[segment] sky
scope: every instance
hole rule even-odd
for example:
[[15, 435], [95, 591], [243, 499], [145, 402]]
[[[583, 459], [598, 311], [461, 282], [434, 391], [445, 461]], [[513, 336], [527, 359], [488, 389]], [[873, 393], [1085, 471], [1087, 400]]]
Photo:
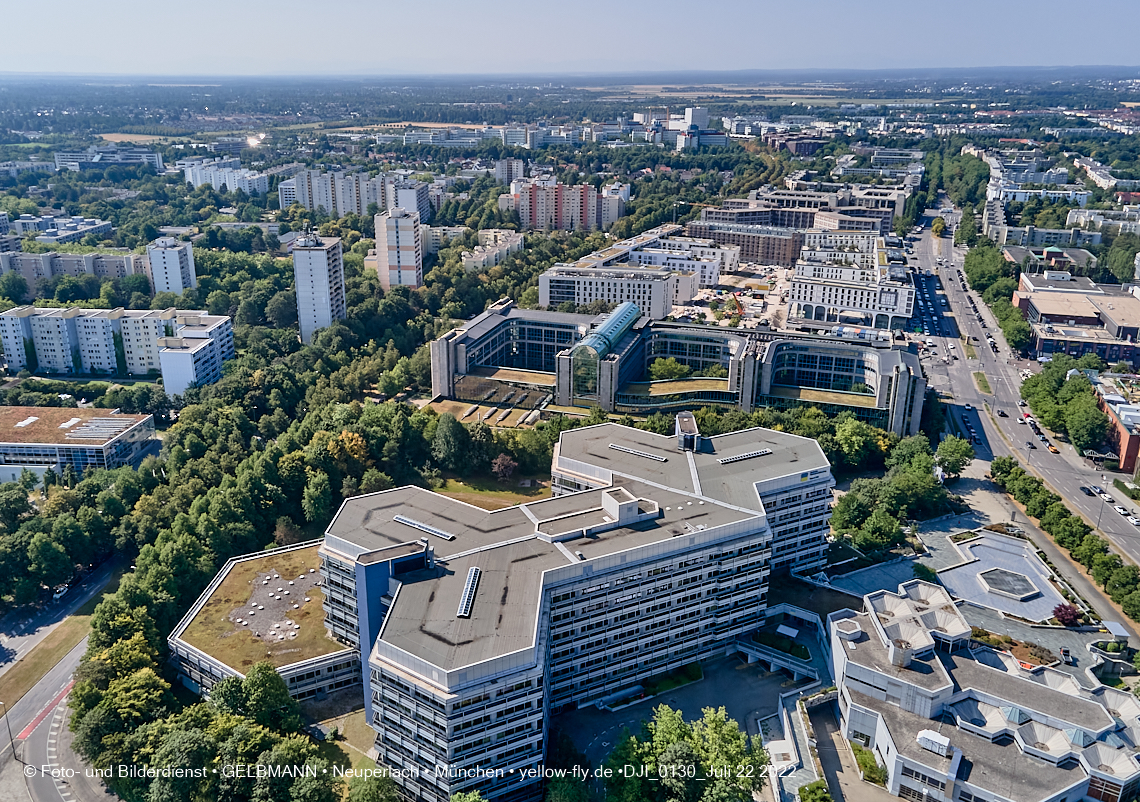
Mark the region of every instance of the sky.
[[279, 76], [476, 74], [507, 75], [762, 69], [872, 69], [999, 66], [1140, 65], [1139, 0], [948, 0], [863, 0], [578, 0], [564, 4], [533, 0], [274, 0], [201, 0], [177, 7], [169, 0], [53, 0], [47, 7], [28, 2], [10, 3], [4, 12], [5, 43], [0, 52], [0, 72], [111, 75], [275, 75]]

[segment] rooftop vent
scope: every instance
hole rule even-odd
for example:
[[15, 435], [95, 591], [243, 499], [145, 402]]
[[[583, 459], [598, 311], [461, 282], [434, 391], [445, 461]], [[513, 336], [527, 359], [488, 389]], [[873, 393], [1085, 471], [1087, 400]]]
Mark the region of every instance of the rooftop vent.
[[633, 455], [661, 462], [666, 462], [668, 458], [661, 456], [629, 448], [618, 444], [610, 443], [608, 446], [609, 448]]
[[65, 422], [60, 424], [58, 428], [63, 429], [68, 429], [78, 423], [83, 419], [78, 417], [74, 417], [69, 420]]
[[721, 465], [729, 464], [757, 457], [769, 455], [773, 453], [771, 449], [760, 449], [760, 450], [749, 452], [734, 456], [721, 458], [717, 460]]
[[37, 416], [31, 416], [15, 424], [15, 428], [22, 428], [27, 426], [39, 419]]
[[920, 746], [927, 750], [944, 757], [950, 757], [952, 753], [951, 747], [949, 739], [945, 736], [932, 730], [927, 729], [919, 732], [917, 736], [917, 741]]
[[457, 618], [469, 618], [479, 580], [482, 571], [477, 567], [470, 567], [468, 572], [464, 588], [456, 615]]
[[450, 541], [455, 539], [455, 535], [446, 532], [437, 528], [402, 515], [396, 515], [393, 519], [394, 521], [427, 533], [445, 540]]

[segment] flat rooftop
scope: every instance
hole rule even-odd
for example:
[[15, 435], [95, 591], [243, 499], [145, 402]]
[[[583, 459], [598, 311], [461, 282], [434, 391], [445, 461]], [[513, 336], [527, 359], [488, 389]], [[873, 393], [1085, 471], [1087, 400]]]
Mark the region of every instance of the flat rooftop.
[[861, 613], [853, 617], [863, 631], [856, 639], [844, 642], [848, 659], [853, 663], [918, 686], [930, 691], [950, 687], [953, 683], [952, 678], [936, 657], [930, 654], [924, 657], [915, 657], [906, 668], [891, 664], [887, 647], [881, 642], [869, 613]]
[[266, 660], [279, 667], [352, 648], [330, 638], [324, 625], [323, 593], [316, 583], [320, 581], [319, 541], [310, 546], [284, 551], [275, 551], [236, 562], [213, 591], [208, 592], [199, 611], [176, 637], [243, 674], [256, 662]]
[[804, 401], [819, 404], [825, 403], [866, 408], [878, 408], [876, 396], [856, 393], [847, 393], [802, 387], [795, 387], [773, 386], [768, 393], [773, 396]]
[[702, 378], [685, 379], [647, 382], [628, 383], [619, 391], [624, 394], [646, 397], [655, 397], [672, 395], [680, 393], [700, 391], [716, 391], [729, 392], [728, 379]]
[[[336, 551], [356, 549], [368, 551], [402, 545], [426, 536], [436, 555], [437, 567], [399, 576], [402, 583], [379, 639], [446, 670], [471, 664], [533, 645], [544, 571], [664, 541], [673, 537], [756, 517], [756, 513], [620, 477], [614, 482], [635, 497], [659, 503], [659, 516], [556, 544], [538, 539], [538, 532], [558, 533], [606, 523], [601, 509], [603, 489], [536, 501], [492, 512], [416, 487], [404, 487], [347, 500], [327, 531], [326, 548]], [[457, 618], [456, 613], [470, 567], [479, 567], [481, 574], [469, 618]], [[428, 534], [416, 525], [428, 527], [437, 534]], [[368, 556], [348, 555], [367, 562]], [[641, 511], [648, 511], [652, 505], [641, 504]]]
[[1017, 802], [1034, 802], [1084, 779], [1085, 772], [1077, 766], [1066, 769], [1022, 752], [1014, 741], [1001, 746], [986, 738], [948, 724], [926, 718], [849, 689], [854, 703], [877, 712], [882, 716], [900, 753], [905, 757], [943, 771], [950, 769], [951, 761], [918, 745], [918, 732], [932, 730], [948, 737], [952, 747], [960, 749], [963, 755], [957, 774], [957, 778]]
[[44, 407], [0, 406], [0, 444], [44, 444], [86, 447], [106, 445], [131, 429], [151, 419], [152, 415], [138, 415], [115, 413], [107, 409]]
[[[756, 483], [793, 475], [799, 476], [815, 470], [830, 470], [830, 464], [815, 440], [768, 429], [754, 428], [702, 439], [699, 452], [685, 452], [678, 450], [675, 436], [659, 434], [608, 423], [563, 431], [553, 467], [556, 472], [574, 472], [569, 463], [563, 464], [563, 454], [573, 455], [573, 459], [612, 472], [618, 476], [636, 478], [748, 510], [760, 510]], [[721, 459], [741, 456], [768, 449], [771, 453], [729, 463], [720, 463]], [[664, 461], [642, 455], [651, 454]]]
[[1085, 295], [1074, 292], [1070, 293], [1033, 291], [1019, 293], [1020, 297], [1025, 297], [1041, 315], [1056, 316], [1097, 318], [1099, 311], [1089, 298]]

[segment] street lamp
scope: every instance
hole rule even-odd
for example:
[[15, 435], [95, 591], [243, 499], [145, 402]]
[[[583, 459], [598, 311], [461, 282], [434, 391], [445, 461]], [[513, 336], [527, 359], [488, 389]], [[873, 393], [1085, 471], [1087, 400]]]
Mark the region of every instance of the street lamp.
[[11, 748], [15, 759], [19, 760], [19, 759], [16, 753], [16, 748], [8, 714], [8, 707], [4, 702], [0, 701], [0, 705], [3, 705], [4, 709], [4, 718], [10, 739]]

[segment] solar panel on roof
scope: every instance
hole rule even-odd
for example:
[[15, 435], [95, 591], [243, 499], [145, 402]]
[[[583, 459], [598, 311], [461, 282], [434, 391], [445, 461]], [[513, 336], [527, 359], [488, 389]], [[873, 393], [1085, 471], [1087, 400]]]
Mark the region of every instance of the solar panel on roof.
[[461, 598], [456, 615], [457, 618], [469, 618], [481, 572], [478, 567], [471, 567], [468, 571], [464, 589]]
[[392, 518], [395, 522], [403, 524], [435, 536], [448, 541], [456, 539], [454, 535], [424, 523], [415, 520], [402, 515], [397, 515]]
[[753, 458], [772, 454], [772, 449], [762, 449], [755, 451], [749, 452], [742, 454], [718, 459], [719, 464], [729, 464]]
[[653, 454], [646, 452], [637, 450], [620, 445], [611, 443], [608, 447], [612, 449], [633, 455], [650, 459], [661, 462], [666, 462], [667, 458], [662, 456]]

